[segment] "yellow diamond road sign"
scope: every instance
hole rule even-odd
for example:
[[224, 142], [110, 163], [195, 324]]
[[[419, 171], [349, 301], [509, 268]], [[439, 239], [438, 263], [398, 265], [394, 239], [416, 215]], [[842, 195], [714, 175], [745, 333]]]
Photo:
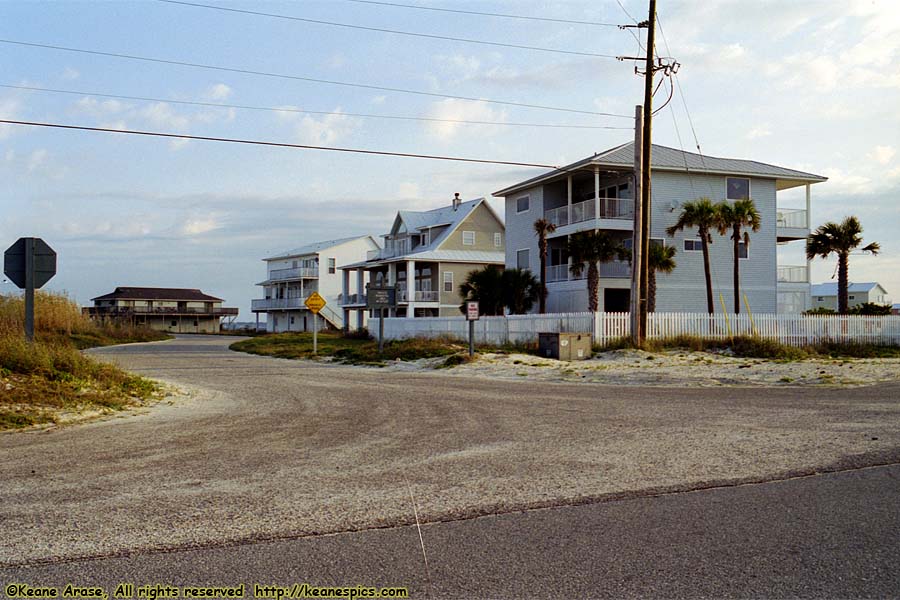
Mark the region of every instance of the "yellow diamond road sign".
[[314, 292], [305, 300], [305, 306], [312, 312], [316, 314], [327, 304], [324, 298], [316, 292]]

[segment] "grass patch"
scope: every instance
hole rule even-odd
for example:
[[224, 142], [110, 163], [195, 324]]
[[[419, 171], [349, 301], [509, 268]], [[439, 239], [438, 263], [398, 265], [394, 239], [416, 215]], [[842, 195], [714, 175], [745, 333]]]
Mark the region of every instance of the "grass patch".
[[[369, 339], [329, 332], [320, 332], [318, 336], [318, 357], [330, 357], [350, 364], [382, 364], [386, 361], [406, 361], [452, 355], [463, 349], [462, 345], [448, 340], [415, 338], [406, 340], [393, 340], [385, 342], [383, 355], [379, 355], [377, 341]], [[313, 333], [282, 333], [262, 336], [233, 343], [230, 347], [233, 350], [274, 357], [291, 359], [304, 358], [313, 358]]]
[[78, 306], [66, 296], [37, 292], [35, 306], [35, 343], [28, 343], [24, 337], [24, 303], [21, 297], [0, 296], [0, 429], [14, 429], [55, 422], [60, 411], [78, 411], [86, 409], [121, 410], [157, 393], [157, 384], [125, 372], [117, 367], [94, 360], [80, 352], [83, 348], [127, 342], [148, 341], [169, 338], [163, 333], [126, 326], [97, 324], [82, 315]]

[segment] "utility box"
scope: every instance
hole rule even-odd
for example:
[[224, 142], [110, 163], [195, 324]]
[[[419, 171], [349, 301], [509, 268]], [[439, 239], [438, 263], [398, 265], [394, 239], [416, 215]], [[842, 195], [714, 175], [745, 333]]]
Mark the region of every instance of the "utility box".
[[592, 337], [590, 333], [539, 333], [539, 352], [541, 356], [567, 361], [588, 359], [591, 355]]

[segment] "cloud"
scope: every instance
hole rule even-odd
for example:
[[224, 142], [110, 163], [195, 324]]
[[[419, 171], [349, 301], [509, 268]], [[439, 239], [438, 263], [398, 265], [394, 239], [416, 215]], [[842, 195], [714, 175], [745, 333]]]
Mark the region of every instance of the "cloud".
[[78, 79], [80, 76], [80, 72], [72, 67], [66, 67], [61, 77], [64, 81], [72, 81]]
[[896, 150], [890, 146], [879, 145], [875, 147], [873, 151], [868, 156], [881, 165], [887, 165], [896, 154]]
[[193, 219], [189, 220], [181, 227], [180, 232], [186, 236], [196, 236], [213, 231], [222, 227], [222, 224], [213, 218], [205, 218], [203, 219]]
[[[462, 121], [492, 121], [503, 122], [507, 120], [506, 112], [502, 110], [496, 110], [492, 108], [486, 102], [451, 99], [446, 99], [433, 103], [428, 113], [429, 118]], [[452, 140], [462, 131], [462, 123], [448, 122], [431, 122], [426, 125], [426, 130], [432, 137], [445, 142]], [[501, 128], [495, 125], [480, 125], [476, 126], [466, 125], [465, 130], [469, 134], [483, 137], [489, 135], [496, 134]]]
[[32, 172], [45, 164], [48, 156], [48, 151], [42, 148], [33, 151], [28, 158], [27, 167], [28, 171]]
[[[348, 116], [338, 107], [333, 112], [321, 116], [317, 116], [295, 112], [282, 112], [276, 113], [278, 120], [294, 124], [295, 136], [302, 144], [330, 145], [348, 137], [360, 127], [360, 119]], [[301, 109], [294, 106], [280, 106], [281, 109], [297, 111]]]
[[746, 135], [747, 139], [752, 140], [760, 138], [767, 137], [772, 135], [772, 131], [768, 127], [764, 125], [759, 125], [749, 131]]
[[[21, 108], [23, 104], [22, 99], [18, 96], [9, 96], [4, 98], [0, 98], [0, 118], [11, 120], [17, 119]], [[9, 125], [0, 125], [0, 139], [8, 138], [12, 134], [13, 126]]]
[[227, 99], [231, 96], [233, 91], [231, 87], [223, 83], [219, 83], [212, 86], [206, 91], [205, 95], [208, 99], [219, 101]]

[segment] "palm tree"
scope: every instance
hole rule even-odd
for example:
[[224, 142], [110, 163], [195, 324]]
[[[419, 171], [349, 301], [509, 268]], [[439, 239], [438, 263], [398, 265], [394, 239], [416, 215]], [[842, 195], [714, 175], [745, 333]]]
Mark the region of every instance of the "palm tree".
[[540, 287], [539, 310], [541, 314], [545, 314], [547, 293], [546, 284], [546, 263], [548, 247], [547, 235], [554, 232], [557, 226], [543, 217], [534, 222], [533, 227], [538, 238], [540, 261]]
[[[862, 241], [862, 228], [856, 216], [848, 216], [839, 224], [832, 222], [828, 222], [818, 228], [807, 237], [806, 252], [807, 259], [811, 260], [818, 256], [824, 259], [834, 252], [838, 258], [838, 313], [843, 314], [848, 314], [848, 264], [850, 252], [858, 248]], [[877, 255], [880, 250], [880, 246], [876, 241], [864, 246], [861, 251]]]
[[503, 303], [509, 310], [510, 314], [524, 314], [530, 311], [536, 302], [541, 296], [542, 287], [540, 282], [530, 271], [516, 268], [504, 270], [502, 275], [503, 297]]
[[697, 227], [699, 236], [701, 240], [706, 286], [708, 311], [710, 315], [714, 312], [714, 308], [709, 255], [709, 244], [712, 243], [711, 230], [717, 227], [719, 222], [718, 210], [709, 198], [704, 197], [697, 200], [684, 203], [677, 222], [666, 230], [667, 234], [672, 238], [679, 231], [691, 227]]
[[656, 296], [656, 273], [661, 272], [666, 274], [670, 273], [675, 269], [676, 265], [674, 258], [676, 251], [676, 247], [650, 243], [648, 265], [648, 277], [647, 312], [655, 312]]
[[572, 259], [570, 270], [574, 276], [579, 277], [587, 264], [587, 280], [589, 307], [590, 312], [598, 312], [599, 271], [598, 263], [605, 263], [615, 258], [626, 259], [628, 254], [621, 244], [609, 236], [605, 231], [581, 231], [569, 238], [568, 251]]
[[761, 218], [752, 199], [746, 198], [730, 203], [726, 201], [720, 202], [716, 207], [719, 214], [718, 233], [724, 235], [729, 229], [732, 231], [731, 238], [733, 242], [733, 276], [734, 298], [734, 313], [740, 313], [739, 253], [740, 242], [744, 242], [746, 248], [749, 249], [750, 239], [749, 232], [742, 231], [745, 226], [755, 232], [760, 230]]
[[472, 271], [468, 273], [465, 280], [458, 288], [463, 300], [460, 310], [465, 312], [465, 301], [478, 301], [480, 313], [487, 316], [504, 314], [504, 294], [503, 271], [495, 265], [489, 265], [481, 269]]

